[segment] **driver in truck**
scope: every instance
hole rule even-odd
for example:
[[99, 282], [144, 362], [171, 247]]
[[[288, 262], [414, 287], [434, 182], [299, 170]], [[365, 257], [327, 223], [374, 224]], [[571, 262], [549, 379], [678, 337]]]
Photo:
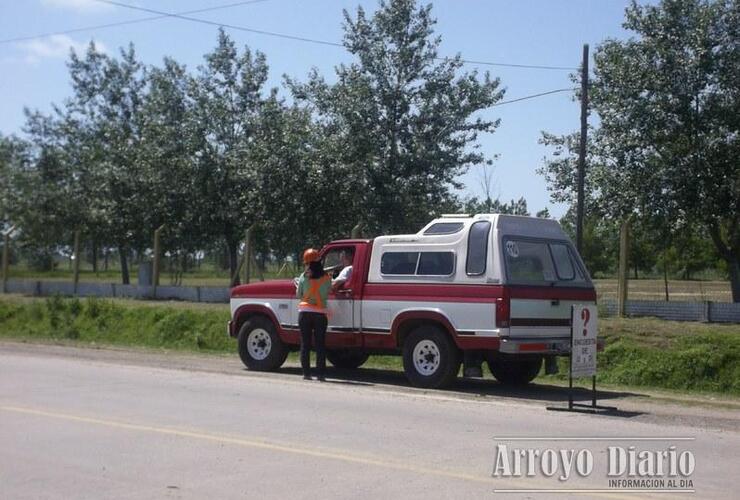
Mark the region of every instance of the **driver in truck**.
[[341, 252], [340, 257], [343, 268], [341, 270], [338, 276], [332, 280], [332, 290], [336, 291], [344, 286], [348, 282], [350, 281], [352, 274], [353, 252], [351, 249], [346, 249]]

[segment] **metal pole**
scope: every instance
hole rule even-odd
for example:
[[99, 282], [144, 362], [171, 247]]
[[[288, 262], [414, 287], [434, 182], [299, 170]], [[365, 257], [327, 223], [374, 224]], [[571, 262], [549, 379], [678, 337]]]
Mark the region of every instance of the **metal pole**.
[[578, 178], [577, 195], [576, 246], [579, 253], [582, 252], [583, 237], [584, 197], [584, 184], [587, 136], [588, 96], [588, 63], [589, 45], [584, 43], [583, 50], [583, 54], [581, 80], [581, 128], [578, 163]]
[[74, 257], [73, 268], [73, 291], [76, 296], [78, 289], [79, 278], [80, 258], [80, 231], [76, 230], [74, 233], [74, 246], [73, 253]]

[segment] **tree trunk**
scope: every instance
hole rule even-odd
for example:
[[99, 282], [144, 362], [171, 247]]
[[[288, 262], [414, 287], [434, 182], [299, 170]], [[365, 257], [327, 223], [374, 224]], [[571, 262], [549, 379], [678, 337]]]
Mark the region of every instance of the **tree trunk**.
[[639, 279], [638, 274], [638, 267], [636, 263], [634, 266], [634, 279]]
[[667, 269], [667, 260], [665, 252], [664, 251], [663, 268], [664, 279], [665, 295], [665, 299], [668, 303], [669, 299], [668, 276]]
[[128, 264], [125, 248], [123, 246], [119, 246], [119, 255], [121, 266], [122, 284], [126, 285], [130, 284], [130, 280]]
[[91, 257], [92, 269], [94, 273], [98, 273], [98, 247], [97, 242], [94, 238], [92, 241], [91, 248]]
[[[715, 223], [710, 223], [708, 228], [714, 244], [720, 255], [727, 263], [730, 276], [730, 280], [732, 295], [732, 299], [734, 303], [740, 303], [740, 248], [737, 243], [737, 238], [728, 240], [736, 242], [728, 244], [723, 240], [719, 226]], [[730, 233], [737, 234], [737, 226], [734, 226]]]

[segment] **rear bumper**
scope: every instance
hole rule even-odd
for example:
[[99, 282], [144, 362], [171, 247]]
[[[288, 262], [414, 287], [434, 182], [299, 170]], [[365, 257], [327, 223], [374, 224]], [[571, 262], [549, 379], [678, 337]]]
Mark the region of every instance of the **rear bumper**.
[[[508, 354], [529, 354], [568, 355], [571, 351], [571, 341], [570, 337], [543, 338], [539, 337], [537, 338], [502, 338], [499, 349], [500, 352]], [[602, 351], [604, 347], [604, 343], [603, 339], [597, 339], [597, 351]]]

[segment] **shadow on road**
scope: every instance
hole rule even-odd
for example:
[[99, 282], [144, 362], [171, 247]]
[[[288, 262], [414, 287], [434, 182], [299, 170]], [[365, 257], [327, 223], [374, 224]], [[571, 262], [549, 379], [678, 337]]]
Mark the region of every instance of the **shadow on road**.
[[[444, 394], [463, 394], [495, 398], [508, 398], [538, 401], [545, 403], [561, 403], [566, 407], [568, 400], [568, 388], [556, 385], [532, 383], [528, 385], [519, 387], [504, 385], [494, 380], [465, 378], [459, 377], [454, 385], [447, 389], [438, 389], [433, 391]], [[370, 386], [379, 384], [409, 388], [409, 383], [404, 374], [398, 371], [369, 368], [361, 368], [354, 370], [344, 370], [331, 367], [327, 367], [327, 383], [363, 386]], [[629, 392], [597, 390], [597, 399], [601, 401], [606, 400], [617, 401], [622, 398], [647, 395]], [[584, 388], [573, 388], [573, 397], [575, 402], [591, 404], [592, 392]], [[641, 412], [622, 411], [618, 410], [603, 413], [612, 416], [618, 416], [628, 418], [638, 416]], [[294, 367], [282, 367], [281, 373], [301, 375], [301, 368]]]

